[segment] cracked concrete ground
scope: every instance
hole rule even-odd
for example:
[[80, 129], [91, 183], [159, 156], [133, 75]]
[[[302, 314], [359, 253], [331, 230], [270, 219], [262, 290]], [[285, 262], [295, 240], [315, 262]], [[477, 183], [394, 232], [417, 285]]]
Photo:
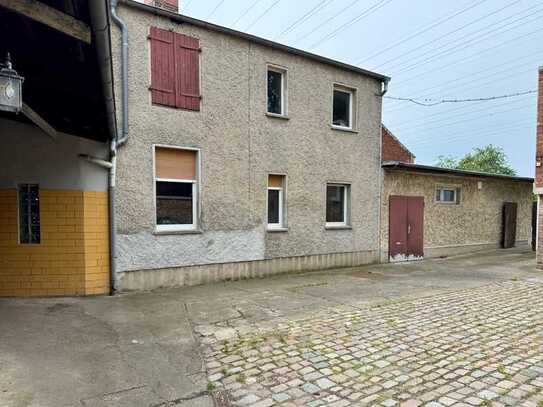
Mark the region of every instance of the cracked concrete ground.
[[[350, 315], [372, 306], [395, 307], [396, 302], [435, 297], [434, 304], [439, 304], [441, 297], [468, 290], [486, 290], [501, 283], [507, 298], [508, 284], [541, 285], [540, 275], [536, 272], [533, 253], [524, 248], [406, 264], [380, 265], [354, 269], [279, 276], [271, 278], [108, 297], [17, 300], [0, 300], [0, 406], [87, 406], [98, 407], [121, 406], [213, 406], [207, 391], [212, 388], [208, 381], [220, 388], [228, 376], [227, 370], [234, 369], [231, 378], [240, 376], [234, 360], [223, 366], [217, 356], [227, 342], [232, 349], [250, 337], [265, 337], [278, 329], [298, 324], [303, 335], [314, 335], [314, 330], [300, 322], [331, 312], [335, 315]], [[277, 399], [248, 391], [241, 398], [230, 397], [235, 404], [252, 393], [256, 398], [245, 398], [245, 405], [292, 403], [294, 398], [285, 391]], [[299, 385], [329, 386], [329, 382], [315, 378]], [[246, 388], [238, 380], [232, 380], [238, 390]], [[255, 374], [244, 377], [249, 381], [260, 377]], [[206, 355], [205, 364], [200, 352]]]

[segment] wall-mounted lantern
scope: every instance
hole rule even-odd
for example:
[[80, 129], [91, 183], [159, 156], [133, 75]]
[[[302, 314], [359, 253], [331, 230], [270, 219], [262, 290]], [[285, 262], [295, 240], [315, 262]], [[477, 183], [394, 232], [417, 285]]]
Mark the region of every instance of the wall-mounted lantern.
[[22, 110], [22, 85], [24, 78], [18, 75], [18, 73], [13, 69], [9, 53], [7, 53], [5, 63], [0, 63], [0, 110], [18, 113]]

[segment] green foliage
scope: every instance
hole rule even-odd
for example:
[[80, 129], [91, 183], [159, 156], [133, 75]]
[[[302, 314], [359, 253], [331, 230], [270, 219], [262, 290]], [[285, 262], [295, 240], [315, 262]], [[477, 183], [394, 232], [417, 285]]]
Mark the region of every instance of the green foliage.
[[481, 148], [477, 148], [460, 159], [450, 156], [439, 156], [436, 166], [444, 168], [464, 170], [484, 172], [489, 173], [516, 176], [516, 172], [511, 166], [505, 153], [502, 148], [490, 144], [488, 146]]

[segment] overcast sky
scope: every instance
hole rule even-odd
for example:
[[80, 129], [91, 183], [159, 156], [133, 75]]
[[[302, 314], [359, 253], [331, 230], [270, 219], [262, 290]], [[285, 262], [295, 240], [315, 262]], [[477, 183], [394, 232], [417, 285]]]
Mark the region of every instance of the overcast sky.
[[[261, 36], [392, 76], [388, 96], [433, 100], [483, 98], [537, 90], [537, 67], [543, 64], [543, 1], [524, 0], [299, 0], [181, 0], [181, 13]], [[443, 104], [432, 107], [423, 107], [409, 102], [385, 99], [383, 123], [412, 150], [421, 164], [435, 164], [439, 155], [461, 156], [473, 149], [492, 143], [503, 148], [520, 176], [533, 176], [534, 170], [536, 112], [536, 94], [481, 102]]]

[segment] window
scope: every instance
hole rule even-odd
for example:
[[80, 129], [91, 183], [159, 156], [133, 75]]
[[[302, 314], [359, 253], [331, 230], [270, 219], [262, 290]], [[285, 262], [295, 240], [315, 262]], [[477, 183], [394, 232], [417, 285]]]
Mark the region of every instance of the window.
[[149, 38], [150, 42], [151, 68], [151, 95], [152, 103], [155, 104], [179, 108], [196, 111], [200, 111], [200, 84], [199, 59], [200, 47], [198, 39], [168, 30], [151, 27]]
[[39, 244], [41, 239], [40, 232], [40, 221], [39, 198], [39, 186], [31, 184], [23, 184], [18, 186], [19, 220], [19, 240], [21, 244]]
[[348, 224], [349, 192], [350, 186], [341, 184], [328, 184], [326, 191], [326, 226], [347, 226]]
[[354, 91], [343, 87], [335, 86], [333, 93], [333, 111], [332, 126], [345, 129], [353, 129], [353, 107]]
[[195, 230], [197, 226], [197, 172], [198, 152], [194, 150], [160, 147], [156, 146], [155, 151], [155, 183], [156, 205], [156, 219], [157, 231], [172, 231]]
[[267, 113], [284, 116], [286, 115], [286, 100], [285, 96], [286, 86], [286, 71], [273, 67], [268, 67], [267, 76]]
[[268, 228], [272, 229], [276, 228], [284, 228], [285, 224], [284, 219], [284, 193], [285, 177], [282, 175], [268, 175], [268, 188], [267, 211], [267, 218]]
[[451, 187], [438, 187], [436, 190], [436, 202], [454, 204], [460, 204], [460, 189]]

